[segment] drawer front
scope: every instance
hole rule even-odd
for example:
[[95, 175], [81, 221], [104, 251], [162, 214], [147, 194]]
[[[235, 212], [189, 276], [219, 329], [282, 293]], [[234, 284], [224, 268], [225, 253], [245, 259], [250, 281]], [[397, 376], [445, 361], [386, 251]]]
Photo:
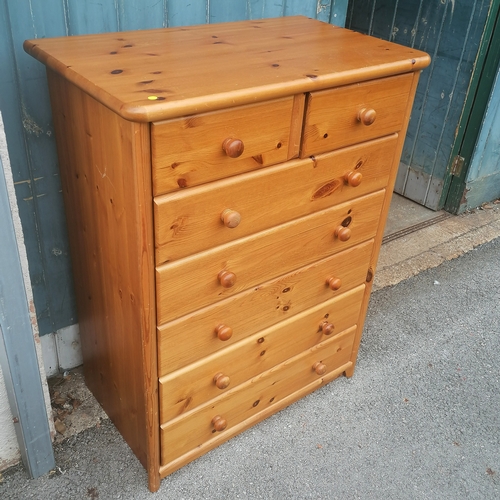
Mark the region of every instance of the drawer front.
[[373, 245], [373, 239], [281, 277], [245, 291], [211, 306], [207, 307], [165, 324], [158, 328], [158, 369], [160, 377], [193, 363], [204, 357], [219, 351], [261, 330], [341, 294], [366, 281]]
[[183, 368], [160, 379], [160, 422], [166, 422], [184, 413], [234, 387], [323, 341], [353, 326], [357, 323], [365, 287], [361, 285], [356, 288], [320, 305], [310, 309], [276, 325], [255, 334], [215, 354]]
[[279, 276], [286, 273], [375, 237], [385, 193], [383, 190], [259, 233], [190, 257], [156, 267], [157, 311], [157, 321], [159, 325]]
[[413, 78], [413, 74], [407, 74], [311, 93], [308, 98], [305, 121], [301, 157], [306, 157], [390, 134], [400, 130], [406, 115], [406, 108]]
[[[163, 466], [194, 449], [203, 445], [207, 446], [210, 440], [220, 441], [224, 434], [234, 435], [233, 429], [246, 420], [256, 416], [260, 412], [270, 411], [274, 405], [278, 410], [280, 401], [302, 388], [311, 384], [318, 383], [311, 390], [321, 386], [330, 373], [348, 366], [352, 349], [355, 327], [337, 336], [319, 344], [225, 393], [218, 398], [196, 408], [187, 414], [181, 416], [161, 426], [161, 462]], [[318, 369], [317, 362], [326, 368], [321, 376], [312, 367]], [[214, 420], [219, 432], [214, 427]]]
[[227, 110], [196, 115], [152, 124], [151, 139], [152, 143], [153, 193], [157, 195], [200, 184], [285, 161], [298, 155], [303, 108], [303, 95], [296, 97], [291, 97], [259, 104], [244, 106]]
[[230, 241], [327, 208], [335, 204], [382, 189], [386, 187], [397, 143], [397, 134], [387, 137], [320, 156], [314, 160], [293, 161], [282, 165], [239, 176], [189, 190], [155, 198], [155, 240], [157, 264], [178, 259], [194, 253], [214, 247]]

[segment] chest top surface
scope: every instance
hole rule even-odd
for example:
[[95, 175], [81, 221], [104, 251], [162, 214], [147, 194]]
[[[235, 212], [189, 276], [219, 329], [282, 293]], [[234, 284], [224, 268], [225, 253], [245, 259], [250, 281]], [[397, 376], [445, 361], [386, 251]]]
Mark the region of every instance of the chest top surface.
[[429, 56], [420, 51], [377, 39], [305, 17], [299, 16], [198, 26], [27, 40], [23, 46], [28, 53], [125, 118], [136, 121], [154, 121], [277, 98], [299, 92], [304, 92], [417, 70], [429, 65]]

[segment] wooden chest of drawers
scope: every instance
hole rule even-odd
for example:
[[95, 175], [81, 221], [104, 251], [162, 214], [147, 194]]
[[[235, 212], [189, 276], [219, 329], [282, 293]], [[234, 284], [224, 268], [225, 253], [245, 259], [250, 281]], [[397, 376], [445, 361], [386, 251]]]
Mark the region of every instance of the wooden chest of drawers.
[[292, 17], [216, 25], [26, 41], [25, 50], [46, 64], [68, 222], [87, 384], [148, 471], [150, 490], [158, 489], [160, 478], [341, 374], [353, 373], [386, 215], [420, 70], [430, 62], [426, 54], [301, 17]]

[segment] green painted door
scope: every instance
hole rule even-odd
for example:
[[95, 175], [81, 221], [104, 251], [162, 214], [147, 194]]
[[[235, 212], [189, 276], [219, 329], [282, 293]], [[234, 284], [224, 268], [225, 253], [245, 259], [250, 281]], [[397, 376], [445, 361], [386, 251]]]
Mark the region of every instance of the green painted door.
[[[459, 125], [455, 142], [450, 160], [446, 182], [442, 195], [441, 202], [448, 211], [458, 213], [468, 208], [467, 183], [471, 163], [490, 98], [492, 88], [500, 68], [500, 0], [495, 0], [486, 24], [482, 43], [478, 54], [476, 70], [474, 71], [464, 110]], [[475, 194], [475, 199], [481, 200], [481, 193]]]

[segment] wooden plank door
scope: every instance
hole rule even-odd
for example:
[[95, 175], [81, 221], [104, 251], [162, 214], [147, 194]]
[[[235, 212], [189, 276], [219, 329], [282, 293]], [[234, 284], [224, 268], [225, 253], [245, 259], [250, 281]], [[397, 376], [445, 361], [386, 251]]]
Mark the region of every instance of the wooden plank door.
[[347, 14], [346, 27], [428, 52], [432, 58], [431, 66], [423, 72], [418, 87], [395, 187], [395, 192], [437, 211], [443, 207], [451, 179], [450, 165], [457, 129], [464, 111], [471, 84], [471, 76], [477, 67], [477, 60], [488, 19], [494, 14], [498, 0], [474, 0], [467, 2], [423, 0], [404, 2], [396, 0], [350, 0]]
[[446, 210], [456, 213], [475, 207], [498, 196], [498, 181], [500, 174], [500, 163], [493, 160], [499, 139], [497, 122], [493, 123], [494, 117], [500, 106], [500, 0], [495, 0], [493, 4], [485, 29], [485, 34], [478, 55], [478, 70], [474, 72], [469, 92], [457, 133], [449, 165], [449, 189], [443, 190], [442, 199]]

